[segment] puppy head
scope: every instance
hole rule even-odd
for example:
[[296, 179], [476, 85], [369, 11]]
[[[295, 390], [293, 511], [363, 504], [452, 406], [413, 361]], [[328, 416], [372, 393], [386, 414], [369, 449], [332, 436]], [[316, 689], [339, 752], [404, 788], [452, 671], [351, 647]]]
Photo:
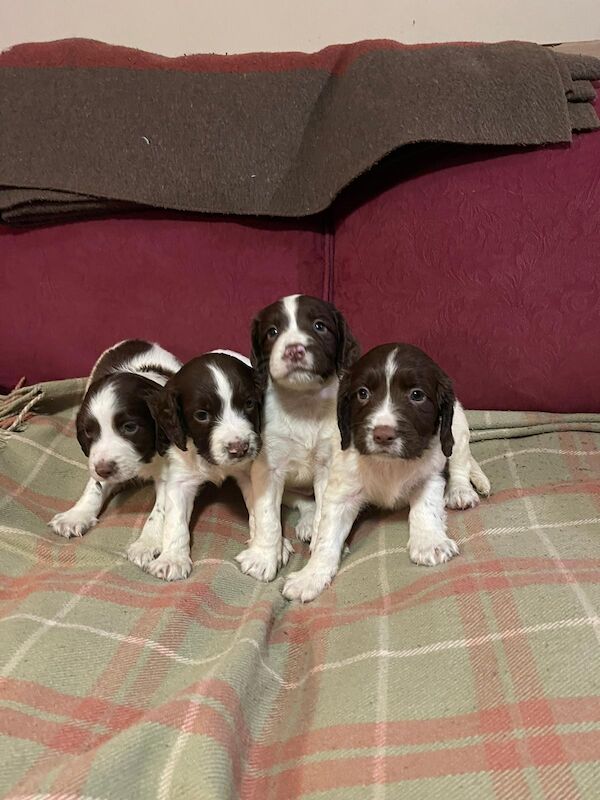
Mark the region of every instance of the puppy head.
[[389, 344], [376, 347], [360, 359], [343, 379], [338, 396], [338, 420], [342, 441], [342, 449], [347, 449], [353, 442], [360, 454], [411, 459], [419, 458], [429, 446], [433, 437], [439, 432], [442, 451], [447, 458], [451, 455], [454, 442], [451, 431], [455, 398], [451, 381], [438, 365], [417, 347], [405, 344]]
[[151, 403], [152, 412], [165, 438], [160, 444], [159, 451], [163, 455], [171, 443], [183, 450], [187, 450], [187, 440], [191, 438], [199, 455], [211, 464], [226, 466], [245, 463], [255, 458], [260, 449], [260, 415], [261, 397], [252, 368], [233, 356], [221, 353], [208, 353], [185, 364], [178, 373], [169, 380]]
[[341, 375], [359, 356], [358, 344], [352, 335], [342, 314], [331, 304], [319, 299], [304, 295], [292, 295], [284, 298], [263, 309], [254, 320], [252, 327], [252, 346], [251, 361], [256, 370], [260, 385], [265, 389], [269, 377], [277, 384], [287, 388], [302, 390], [308, 388], [317, 388], [335, 374]]
[[149, 463], [157, 452], [157, 428], [149, 407], [150, 400], [161, 388], [157, 383], [141, 376], [129, 373], [119, 373], [104, 376], [90, 385], [76, 419], [77, 438], [84, 453], [88, 458], [90, 474], [95, 480], [118, 483], [135, 478], [142, 463]]

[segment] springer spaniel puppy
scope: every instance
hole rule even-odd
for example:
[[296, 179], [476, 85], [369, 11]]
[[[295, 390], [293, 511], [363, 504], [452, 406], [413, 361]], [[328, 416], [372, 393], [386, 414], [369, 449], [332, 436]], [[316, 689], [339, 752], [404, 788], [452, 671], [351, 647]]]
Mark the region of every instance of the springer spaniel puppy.
[[339, 444], [336, 410], [339, 377], [359, 356], [358, 346], [340, 312], [333, 305], [314, 297], [294, 295], [281, 299], [262, 310], [253, 321], [251, 359], [264, 393], [263, 447], [252, 467], [252, 487], [254, 498], [255, 530], [248, 547], [236, 557], [243, 572], [263, 581], [273, 580], [280, 566], [286, 563], [293, 548], [282, 535], [281, 506], [286, 485], [297, 490], [314, 492], [316, 506], [294, 502], [301, 510], [301, 518], [295, 532], [301, 540], [309, 540], [317, 524], [330, 461]]
[[191, 571], [189, 523], [196, 494], [200, 486], [208, 481], [220, 486], [226, 478], [233, 477], [239, 485], [249, 512], [251, 537], [254, 524], [250, 466], [261, 448], [260, 425], [261, 393], [249, 361], [241, 355], [220, 351], [205, 354], [186, 363], [152, 399], [151, 408], [158, 425], [165, 437], [164, 441], [159, 440], [159, 453], [165, 455], [165, 466], [160, 479], [166, 501], [160, 555], [146, 559], [143, 566], [150, 574], [168, 581], [186, 578]]
[[444, 472], [456, 439], [459, 443], [458, 470], [452, 492], [460, 494], [466, 475], [483, 495], [489, 493], [489, 482], [471, 455], [468, 443], [469, 431], [463, 410], [456, 400], [450, 378], [419, 348], [405, 344], [388, 344], [374, 348], [359, 360], [343, 379], [338, 398], [338, 420], [341, 437], [341, 449], [335, 452], [330, 469], [317, 533], [313, 540], [310, 560], [304, 568], [288, 577], [283, 588], [284, 597], [305, 602], [313, 599], [329, 585], [337, 571], [344, 543], [359, 512], [366, 505], [392, 509], [409, 504], [409, 556], [415, 564], [436, 565], [449, 560], [459, 552], [457, 544], [447, 536], [444, 494], [445, 482]]
[[[88, 461], [90, 477], [81, 497], [70, 510], [55, 515], [49, 524], [57, 534], [67, 537], [81, 536], [97, 523], [100, 512], [109, 495], [126, 483], [134, 479], [157, 481], [161, 468], [161, 459], [157, 457], [157, 428], [149, 406], [151, 399], [168, 379], [179, 370], [181, 364], [174, 356], [156, 344], [140, 340], [126, 340], [115, 345], [104, 352], [94, 366], [86, 386], [86, 392], [76, 419], [77, 439]], [[160, 518], [164, 501], [158, 482], [155, 506], [137, 542], [130, 547], [129, 558], [138, 563], [138, 552], [153, 550], [160, 544], [161, 531]]]

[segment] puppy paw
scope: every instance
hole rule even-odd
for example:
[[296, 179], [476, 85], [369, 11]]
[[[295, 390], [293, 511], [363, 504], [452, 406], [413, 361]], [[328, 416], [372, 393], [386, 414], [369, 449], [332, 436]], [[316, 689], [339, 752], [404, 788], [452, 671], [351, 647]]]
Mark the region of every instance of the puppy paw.
[[311, 510], [303, 513], [295, 527], [295, 534], [298, 539], [303, 542], [310, 542], [312, 537], [314, 524], [314, 508]]
[[288, 540], [282, 537], [280, 542], [274, 548], [258, 546], [252, 544], [236, 556], [236, 560], [240, 565], [241, 571], [260, 581], [269, 582], [274, 579], [280, 567], [286, 565], [293, 550], [293, 546]]
[[298, 600], [303, 603], [312, 601], [326, 589], [330, 584], [333, 577], [330, 571], [321, 571], [311, 568], [309, 564], [301, 570], [290, 574], [286, 580], [282, 590], [283, 596], [290, 600]]
[[56, 514], [47, 525], [57, 534], [68, 538], [75, 537], [81, 537], [90, 529], [97, 524], [98, 519], [74, 508], [67, 511]]
[[479, 504], [479, 496], [475, 490], [471, 485], [461, 484], [453, 485], [449, 484], [445, 494], [445, 507], [452, 509], [466, 509], [474, 507]]
[[478, 469], [472, 469], [470, 476], [471, 481], [479, 494], [484, 497], [488, 497], [491, 492], [491, 485], [489, 479], [477, 464]]
[[172, 554], [161, 553], [161, 555], [151, 561], [146, 568], [147, 572], [157, 578], [167, 581], [172, 581], [185, 579], [189, 576], [192, 570], [192, 562], [189, 554], [170, 553]]
[[459, 547], [455, 541], [445, 536], [426, 534], [419, 536], [410, 536], [408, 545], [409, 557], [416, 564], [430, 566], [434, 566], [448, 561], [455, 556], [459, 554]]
[[158, 543], [154, 544], [137, 540], [130, 545], [127, 551], [127, 558], [143, 570], [147, 570], [149, 566], [160, 554], [160, 547]]

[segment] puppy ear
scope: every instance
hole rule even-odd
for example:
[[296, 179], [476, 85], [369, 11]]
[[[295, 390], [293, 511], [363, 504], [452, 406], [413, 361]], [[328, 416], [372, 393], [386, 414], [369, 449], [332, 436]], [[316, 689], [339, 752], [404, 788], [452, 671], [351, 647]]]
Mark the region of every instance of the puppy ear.
[[351, 419], [351, 404], [350, 377], [346, 373], [341, 380], [338, 392], [337, 405], [337, 416], [338, 426], [341, 436], [341, 449], [346, 451], [352, 442]]
[[186, 442], [187, 434], [180, 405], [179, 393], [175, 386], [166, 386], [147, 398], [148, 406], [157, 426], [156, 444], [159, 455], [164, 455], [171, 443], [175, 444], [182, 452], [187, 450]]
[[454, 442], [452, 431], [452, 426], [455, 401], [456, 399], [451, 380], [445, 373], [440, 370], [440, 374], [438, 378], [437, 399], [439, 412], [440, 428], [440, 439], [443, 454], [448, 458], [451, 456], [453, 450]]
[[76, 433], [77, 439], [83, 452], [86, 457], [89, 457], [90, 449], [90, 439], [86, 434], [84, 429], [85, 423], [82, 412], [83, 407], [81, 407], [76, 418]]
[[356, 362], [360, 356], [360, 346], [352, 334], [346, 321], [342, 313], [335, 309], [337, 332], [337, 339], [338, 343], [336, 355], [336, 370], [339, 377]]
[[251, 331], [251, 351], [250, 358], [251, 364], [254, 370], [256, 384], [261, 401], [268, 384], [269, 372], [269, 363], [263, 349], [260, 334], [260, 321], [256, 317], [253, 321]]

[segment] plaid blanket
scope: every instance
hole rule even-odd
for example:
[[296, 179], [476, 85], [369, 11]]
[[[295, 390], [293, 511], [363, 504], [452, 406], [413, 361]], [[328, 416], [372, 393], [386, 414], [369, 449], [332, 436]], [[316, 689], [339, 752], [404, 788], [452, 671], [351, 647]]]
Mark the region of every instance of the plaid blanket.
[[[153, 500], [149, 488], [125, 490], [111, 502], [99, 525], [81, 540], [63, 541], [44, 526], [48, 519], [74, 502], [86, 479], [86, 467], [74, 436], [74, 412], [84, 383], [72, 381], [43, 385], [35, 414], [18, 416], [18, 402], [7, 403], [0, 452], [1, 605], [0, 610], [0, 796], [14, 800], [131, 800], [135, 798], [351, 799], [362, 798], [597, 798], [600, 778], [600, 618], [600, 416], [473, 413], [474, 453], [492, 479], [493, 496], [474, 510], [450, 513], [450, 529], [463, 554], [444, 567], [414, 567], [406, 557], [407, 513], [367, 514], [357, 526], [348, 555], [331, 589], [307, 607], [286, 603], [280, 594], [281, 577], [268, 586], [241, 575], [233, 560], [247, 536], [246, 518], [236, 488], [202, 491], [193, 523], [193, 574], [187, 582], [159, 583], [124, 560], [124, 549], [137, 535]], [[300, 568], [308, 554], [297, 542], [288, 570]]]
[[171, 59], [87, 39], [17, 46], [0, 55], [0, 219], [13, 224], [32, 224], [111, 213], [147, 206], [184, 211], [250, 215], [305, 216], [325, 209], [345, 186], [391, 152], [409, 145], [438, 142], [471, 145], [534, 145], [571, 142], [573, 132], [599, 128], [591, 82], [600, 78], [600, 61], [590, 56], [559, 53], [532, 43], [514, 42], [406, 46], [394, 41], [366, 41], [328, 47], [316, 53], [257, 53], [231, 56], [197, 55]]

